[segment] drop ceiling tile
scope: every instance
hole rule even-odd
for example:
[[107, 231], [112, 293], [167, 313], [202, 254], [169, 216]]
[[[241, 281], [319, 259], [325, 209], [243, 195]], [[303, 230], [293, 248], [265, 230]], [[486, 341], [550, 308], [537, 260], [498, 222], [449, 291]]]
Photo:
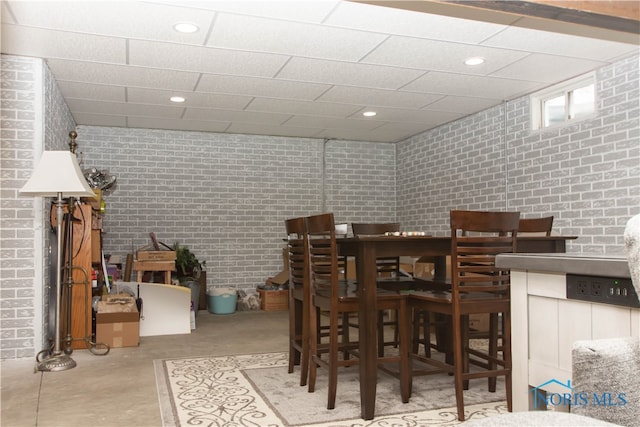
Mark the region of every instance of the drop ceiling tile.
[[343, 86], [335, 86], [318, 98], [318, 101], [329, 102], [358, 104], [374, 106], [381, 106], [412, 109], [419, 109], [441, 98], [443, 95], [422, 93], [411, 93], [407, 91], [398, 91], [371, 89]]
[[430, 110], [453, 112], [469, 114], [486, 109], [499, 104], [503, 101], [496, 98], [479, 98], [460, 96], [447, 96], [433, 103], [424, 108]]
[[503, 79], [492, 77], [466, 75], [436, 72], [431, 72], [406, 86], [402, 90], [407, 90], [411, 95], [413, 91], [435, 94], [464, 96], [486, 98], [510, 99], [517, 96], [531, 92], [544, 86], [543, 83], [520, 80]]
[[396, 89], [422, 75], [423, 71], [396, 68], [383, 66], [340, 62], [296, 57], [291, 59], [279, 73], [276, 77], [286, 79], [311, 82], [365, 87], [383, 89]]
[[[246, 96], [193, 92], [181, 91], [167, 91], [151, 89], [131, 88], [127, 88], [127, 100], [132, 103], [151, 104], [163, 105], [188, 108], [189, 107], [212, 108], [229, 108], [235, 110], [242, 110], [253, 98]], [[168, 99], [172, 96], [183, 96], [187, 100], [183, 103], [173, 103]]]
[[593, 70], [606, 64], [603, 62], [566, 57], [540, 54], [533, 54], [492, 74], [492, 77], [519, 79], [548, 83], [553, 83], [558, 82], [575, 77]]
[[179, 119], [160, 119], [152, 117], [141, 117], [133, 116], [128, 118], [128, 126], [134, 128], [157, 129], [165, 129], [191, 131], [216, 132], [225, 132], [229, 126], [229, 123], [210, 120], [206, 121], [199, 121]]
[[440, 122], [443, 120], [450, 121], [460, 117], [463, 115], [456, 112], [434, 111], [425, 109], [419, 110], [413, 110], [392, 108], [376, 107], [367, 107], [354, 114], [352, 118], [359, 118], [363, 120], [369, 120], [369, 118], [365, 118], [360, 115], [363, 111], [375, 110], [377, 114], [372, 119], [379, 122], [417, 123], [422, 125]]
[[81, 111], [87, 113], [113, 115], [122, 115], [155, 116], [161, 118], [179, 118], [183, 111], [183, 108], [177, 107], [163, 106], [143, 104], [138, 104], [115, 102], [109, 102], [89, 100], [70, 99], [66, 101], [72, 111]]
[[104, 126], [115, 127], [127, 127], [127, 120], [125, 116], [121, 115], [114, 115], [96, 114], [80, 112], [75, 112], [71, 115], [73, 115], [74, 119], [78, 125]]
[[222, 93], [261, 97], [266, 97], [305, 100], [314, 100], [328, 89], [331, 86], [325, 84], [307, 83], [277, 79], [272, 79], [203, 74], [197, 86], [197, 91], [204, 92]]
[[3, 25], [6, 24], [15, 24], [17, 23], [14, 18], [13, 14], [10, 10], [8, 6], [8, 2], [7, 1], [3, 1], [1, 2], [0, 3], [0, 21]]
[[[526, 52], [493, 48], [457, 43], [393, 36], [388, 39], [364, 58], [361, 62], [366, 63], [377, 64], [418, 69], [485, 75], [504, 67], [526, 56]], [[464, 65], [464, 61], [471, 57], [484, 57], [486, 62], [477, 66]], [[446, 55], [440, 54], [430, 54], [434, 52], [446, 52]]]
[[367, 131], [358, 131], [351, 129], [325, 129], [314, 136], [317, 138], [325, 138], [343, 140], [363, 141], [372, 142], [397, 142], [405, 139], [414, 134], [422, 131], [424, 127], [420, 127], [418, 131], [415, 131], [409, 127], [405, 126], [399, 127], [384, 127], [387, 125], [383, 125], [375, 129]]
[[276, 126], [261, 124], [241, 122], [233, 122], [226, 131], [231, 133], [263, 135], [278, 136], [290, 136], [306, 138], [314, 137], [322, 130], [317, 128], [306, 127]]
[[191, 120], [211, 120], [231, 122], [239, 121], [255, 123], [263, 123], [273, 125], [277, 125], [281, 124], [289, 118], [290, 114], [270, 113], [247, 111], [238, 111], [215, 109], [187, 108], [184, 115], [184, 119]]
[[356, 119], [345, 119], [330, 117], [297, 115], [292, 117], [284, 123], [287, 126], [303, 127], [322, 128], [345, 129], [360, 130], [370, 130], [380, 126], [382, 122], [372, 120]]
[[215, 47], [292, 55], [317, 58], [350, 61], [357, 61], [383, 40], [387, 36], [372, 33], [287, 21], [221, 13], [216, 19], [211, 35], [207, 42], [208, 46]]
[[226, 12], [236, 14], [267, 17], [279, 19], [295, 21], [320, 23], [324, 21], [326, 17], [340, 2], [335, 0], [307, 1], [276, 0], [260, 1], [236, 1], [231, 0], [215, 1], [211, 0], [207, 1], [197, 0], [153, 0], [157, 3], [173, 4], [177, 6], [216, 11]]
[[314, 115], [338, 117], [347, 117], [361, 109], [361, 107], [347, 104], [328, 103], [320, 102], [308, 102], [284, 99], [264, 98], [254, 98], [245, 110], [250, 111], [275, 112], [291, 114]]
[[198, 73], [193, 73], [140, 67], [124, 66], [54, 59], [47, 62], [56, 79], [63, 80], [89, 83], [156, 88], [171, 90], [192, 90], [197, 81]]
[[178, 44], [131, 40], [129, 44], [129, 53], [130, 65], [139, 66], [216, 74], [233, 74], [260, 77], [273, 77], [289, 58], [285, 56], [263, 53], [211, 48]]
[[[22, 1], [9, 1], [9, 6], [15, 15], [17, 22], [22, 25], [42, 27], [52, 29], [72, 29], [77, 32], [100, 35], [109, 35], [117, 37], [169, 41], [202, 45], [214, 16], [214, 12], [198, 9], [192, 9], [146, 2], [130, 1], [42, 1], [38, 2]], [[195, 33], [187, 34], [175, 32], [172, 27], [176, 22], [193, 22], [201, 29]], [[36, 4], [35, 8], [30, 3]]]
[[424, 13], [416, 13], [412, 11], [378, 6], [374, 6], [350, 2], [341, 2], [337, 8], [324, 23], [328, 25], [357, 29], [367, 31], [385, 33], [431, 39], [467, 43], [478, 43], [506, 28], [506, 25], [445, 16], [441, 15]]
[[[620, 43], [588, 37], [550, 32], [518, 27], [509, 27], [508, 29], [487, 39], [482, 45], [508, 49], [515, 49], [552, 55], [556, 55], [600, 61], [606, 61], [624, 55], [638, 52], [638, 45]], [[636, 42], [640, 42], [640, 39], [636, 38]]]
[[[395, 142], [403, 140], [412, 136], [423, 132], [431, 126], [417, 124], [397, 123], [386, 123], [375, 129], [372, 133], [383, 138], [382, 141], [386, 138]], [[443, 120], [442, 122], [438, 122], [438, 125], [448, 122]]]
[[36, 57], [69, 59], [126, 64], [126, 43], [124, 39], [113, 38], [62, 31], [48, 30], [37, 28], [21, 27], [13, 25], [3, 24], [1, 29], [2, 53], [25, 55]]
[[126, 102], [125, 88], [120, 86], [115, 86], [95, 84], [58, 80], [57, 83], [65, 99], [82, 99], [104, 101]]

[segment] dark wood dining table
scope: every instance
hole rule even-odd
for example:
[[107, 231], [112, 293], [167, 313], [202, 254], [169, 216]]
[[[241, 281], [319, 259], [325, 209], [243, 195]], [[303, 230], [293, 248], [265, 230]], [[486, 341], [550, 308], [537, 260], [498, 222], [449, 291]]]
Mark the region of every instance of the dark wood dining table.
[[[361, 417], [365, 420], [374, 419], [377, 381], [377, 311], [376, 306], [377, 284], [376, 258], [387, 256], [409, 256], [414, 257], [433, 256], [435, 261], [435, 277], [446, 278], [446, 258], [451, 252], [451, 237], [421, 236], [362, 236], [354, 237], [337, 238], [340, 255], [356, 257], [356, 273], [360, 303], [359, 308], [359, 367], [361, 406]], [[517, 239], [517, 252], [544, 253], [553, 253], [566, 252], [566, 240], [574, 240], [577, 236], [524, 236]]]

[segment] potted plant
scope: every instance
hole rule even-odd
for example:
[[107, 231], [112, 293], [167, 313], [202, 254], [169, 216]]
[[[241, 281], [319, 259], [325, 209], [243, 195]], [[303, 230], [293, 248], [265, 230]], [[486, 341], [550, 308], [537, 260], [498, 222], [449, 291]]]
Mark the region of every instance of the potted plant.
[[207, 261], [200, 261], [187, 246], [183, 246], [176, 242], [173, 248], [176, 254], [176, 258], [175, 262], [177, 279], [180, 285], [190, 288], [192, 296], [191, 298], [194, 310], [197, 314], [199, 304], [200, 290], [200, 285], [199, 278], [201, 273], [205, 267]]
[[201, 272], [206, 265], [206, 261], [200, 262], [198, 258], [193, 254], [187, 246], [182, 246], [177, 241], [174, 245], [173, 249], [176, 253], [176, 258], [175, 262], [176, 266], [176, 272], [178, 280], [182, 283], [188, 280], [195, 280], [199, 278]]

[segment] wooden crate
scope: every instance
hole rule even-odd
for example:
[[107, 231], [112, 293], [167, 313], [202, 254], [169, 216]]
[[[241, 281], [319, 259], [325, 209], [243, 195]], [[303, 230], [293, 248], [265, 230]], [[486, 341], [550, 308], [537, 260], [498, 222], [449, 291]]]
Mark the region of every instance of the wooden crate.
[[264, 290], [258, 289], [261, 301], [261, 310], [266, 311], [283, 311], [288, 309], [288, 290]]
[[167, 250], [165, 251], [137, 251], [137, 261], [176, 261], [176, 252]]

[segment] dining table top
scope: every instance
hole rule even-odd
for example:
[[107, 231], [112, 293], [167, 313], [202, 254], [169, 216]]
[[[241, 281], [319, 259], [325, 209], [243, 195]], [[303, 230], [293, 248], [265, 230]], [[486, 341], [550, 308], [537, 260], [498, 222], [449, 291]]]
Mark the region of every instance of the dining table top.
[[[377, 256], [393, 256], [397, 255], [408, 256], [437, 256], [448, 255], [451, 250], [451, 236], [435, 236], [431, 235], [419, 236], [409, 236], [382, 235], [378, 236], [354, 236], [340, 237], [336, 239], [341, 255], [348, 255], [357, 256], [358, 247], [365, 245], [375, 245]], [[537, 253], [548, 252], [553, 253], [566, 252], [566, 241], [575, 240], [579, 236], [570, 236], [554, 235], [550, 236], [534, 235], [525, 236], [517, 236], [516, 247], [516, 252], [523, 253]]]

